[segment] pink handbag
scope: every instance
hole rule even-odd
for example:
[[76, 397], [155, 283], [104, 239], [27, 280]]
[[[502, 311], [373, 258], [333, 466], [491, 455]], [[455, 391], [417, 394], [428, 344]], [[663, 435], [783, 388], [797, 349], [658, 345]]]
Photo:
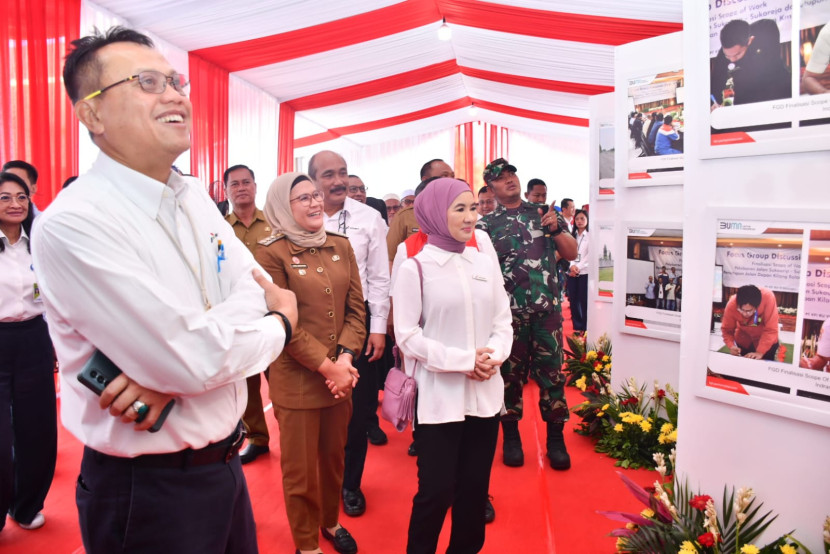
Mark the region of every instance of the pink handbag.
[[[403, 432], [414, 418], [417, 387], [414, 377], [407, 375], [400, 367], [402, 366], [400, 354], [396, 345], [393, 349], [395, 355], [396, 365], [389, 370], [384, 385], [384, 392], [381, 410], [382, 417], [394, 425], [399, 432]], [[423, 278], [422, 267], [419, 261], [413, 257], [418, 269], [421, 288], [421, 297], [423, 301]], [[414, 367], [412, 373], [414, 374]]]

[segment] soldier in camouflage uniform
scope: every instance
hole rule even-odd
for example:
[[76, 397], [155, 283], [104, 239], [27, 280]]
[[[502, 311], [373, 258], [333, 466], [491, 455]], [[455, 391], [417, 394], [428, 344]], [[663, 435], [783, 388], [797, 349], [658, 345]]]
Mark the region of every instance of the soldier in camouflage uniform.
[[567, 231], [565, 221], [554, 210], [546, 211], [548, 206], [521, 201], [521, 185], [516, 175], [516, 168], [500, 157], [486, 166], [483, 179], [494, 192], [499, 205], [495, 211], [479, 219], [477, 227], [488, 233], [497, 253], [504, 277], [505, 287], [510, 297], [513, 318], [514, 340], [511, 355], [501, 368], [505, 386], [505, 405], [507, 413], [502, 417], [504, 461], [507, 466], [522, 466], [524, 459], [518, 425], [523, 413], [522, 388], [529, 375], [540, 387], [539, 405], [542, 417], [547, 424], [547, 454], [552, 468], [564, 470], [570, 468], [570, 459], [564, 443], [563, 428], [569, 417], [564, 391], [564, 377], [561, 372], [562, 360], [562, 319], [554, 257], [557, 252], [565, 259], [572, 260], [577, 256], [577, 243]]

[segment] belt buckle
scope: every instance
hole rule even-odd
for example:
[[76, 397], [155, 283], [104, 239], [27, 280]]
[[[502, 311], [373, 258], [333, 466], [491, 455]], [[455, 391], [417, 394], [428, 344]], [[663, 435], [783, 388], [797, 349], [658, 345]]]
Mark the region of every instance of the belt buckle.
[[225, 463], [228, 464], [236, 452], [238, 452], [245, 439], [247, 432], [244, 426], [240, 424], [237, 428], [237, 433], [232, 443], [229, 447], [226, 453], [225, 459]]

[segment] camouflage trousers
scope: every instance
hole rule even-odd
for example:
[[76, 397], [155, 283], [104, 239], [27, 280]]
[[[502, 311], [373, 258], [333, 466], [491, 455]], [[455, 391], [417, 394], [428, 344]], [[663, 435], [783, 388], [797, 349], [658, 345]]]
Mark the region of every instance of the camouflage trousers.
[[538, 384], [540, 391], [539, 406], [542, 419], [547, 422], [562, 423], [569, 419], [569, 412], [564, 393], [565, 378], [562, 374], [562, 317], [560, 312], [528, 313], [514, 313], [512, 318], [513, 330], [513, 345], [510, 357], [501, 365], [501, 372], [505, 385], [505, 393], [504, 397], [506, 413], [501, 420], [520, 420], [523, 414], [523, 384], [527, 382], [529, 376]]

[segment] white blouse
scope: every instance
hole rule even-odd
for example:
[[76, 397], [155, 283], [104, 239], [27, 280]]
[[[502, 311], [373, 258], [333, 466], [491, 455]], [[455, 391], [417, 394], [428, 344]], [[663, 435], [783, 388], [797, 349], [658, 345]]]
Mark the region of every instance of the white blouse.
[[576, 259], [570, 262], [571, 267], [576, 266], [579, 271], [579, 275], [587, 275], [589, 263], [589, 233], [586, 229], [581, 235], [577, 232], [576, 238], [578, 246], [578, 255]]
[[[416, 262], [407, 260], [399, 266], [393, 286], [394, 318], [396, 341], [403, 354], [406, 368], [415, 368], [414, 375], [418, 385], [418, 422], [428, 424], [463, 421], [465, 416], [492, 417], [501, 411], [503, 405], [504, 385], [500, 372], [486, 381], [477, 381], [466, 376], [474, 369], [476, 348], [485, 347], [493, 348], [490, 358], [504, 362], [511, 351], [513, 336], [511, 312], [500, 268], [488, 255], [468, 246], [462, 254], [452, 253], [428, 244], [416, 257], [421, 262], [423, 271], [423, 307], [420, 291], [419, 275]], [[423, 327], [419, 324], [423, 313]]]
[[29, 239], [25, 231], [21, 229], [21, 235], [18, 241], [12, 245], [1, 230], [0, 239], [5, 245], [5, 249], [0, 255], [0, 322], [16, 322], [29, 320], [44, 313], [43, 299], [37, 284], [31, 255], [28, 250]]

